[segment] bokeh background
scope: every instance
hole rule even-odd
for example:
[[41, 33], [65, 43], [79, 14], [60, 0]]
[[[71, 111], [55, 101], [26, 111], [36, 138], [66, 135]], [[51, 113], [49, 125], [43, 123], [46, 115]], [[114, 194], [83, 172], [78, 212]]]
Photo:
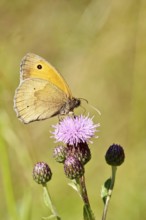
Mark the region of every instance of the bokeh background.
[[[52, 156], [53, 149], [56, 145], [50, 137], [51, 125], [57, 123], [58, 119], [54, 118], [41, 122], [35, 122], [29, 125], [22, 124], [17, 118], [13, 108], [13, 99], [15, 90], [19, 83], [19, 67], [22, 57], [28, 52], [33, 52], [45, 58], [61, 72], [70, 86], [75, 97], [83, 97], [101, 111], [101, 116], [83, 101], [82, 105], [90, 115], [94, 115], [94, 123], [100, 122], [101, 126], [99, 136], [90, 147], [92, 152], [92, 159], [86, 166], [86, 182], [91, 205], [97, 219], [101, 219], [103, 204], [100, 198], [100, 191], [102, 183], [111, 175], [110, 167], [105, 163], [104, 156], [107, 149], [112, 143], [121, 144], [124, 148], [126, 156], [125, 163], [118, 169], [116, 183], [108, 214], [108, 220], [137, 220], [146, 219], [145, 207], [146, 203], [146, 171], [145, 167], [146, 155], [146, 51], [146, 0], [112, 0], [85, 0], [81, 1], [73, 0], [69, 1], [65, 0], [39, 0], [15, 0], [11, 1], [1, 0], [0, 5], [0, 219], [11, 220], [38, 220], [48, 215], [48, 211], [43, 202], [42, 187], [33, 181], [32, 174], [33, 165], [38, 161], [46, 161], [50, 166], [53, 173], [52, 180], [49, 184], [49, 190], [58, 211], [64, 220], [82, 219], [82, 202], [76, 193], [66, 184], [70, 181], [64, 176], [63, 166], [55, 162]], [[85, 113], [83, 108], [76, 110], [76, 114]]]

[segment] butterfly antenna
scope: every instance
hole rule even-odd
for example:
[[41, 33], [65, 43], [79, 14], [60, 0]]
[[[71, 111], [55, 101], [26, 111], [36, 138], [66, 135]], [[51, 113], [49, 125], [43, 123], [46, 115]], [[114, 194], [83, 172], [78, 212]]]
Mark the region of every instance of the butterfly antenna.
[[84, 100], [88, 105], [88, 100], [83, 98], [78, 98], [81, 100]]
[[84, 114], [86, 113], [86, 110], [81, 104], [80, 106], [84, 111], [83, 115]]
[[[101, 115], [101, 112], [95, 107], [88, 102], [89, 101], [83, 98], [80, 98], [80, 100], [83, 100], [93, 109], [100, 115]], [[86, 113], [86, 109], [82, 106], [81, 106], [85, 111]]]
[[93, 106], [94, 105], [89, 104], [89, 106], [93, 109], [101, 116], [101, 114], [100, 110]]

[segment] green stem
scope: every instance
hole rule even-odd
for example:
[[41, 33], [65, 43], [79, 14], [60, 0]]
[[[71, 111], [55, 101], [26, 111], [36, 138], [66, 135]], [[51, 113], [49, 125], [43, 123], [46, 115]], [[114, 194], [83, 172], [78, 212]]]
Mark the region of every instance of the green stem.
[[78, 185], [79, 189], [79, 192], [82, 199], [84, 203], [84, 208], [83, 212], [84, 210], [83, 216], [84, 214], [84, 220], [95, 220], [95, 218], [93, 212], [92, 212], [88, 197], [88, 196], [85, 183], [85, 177], [83, 176], [77, 180], [76, 181]]
[[108, 208], [112, 193], [114, 187], [116, 174], [117, 168], [116, 166], [112, 166], [112, 174], [110, 186], [108, 192], [108, 196], [107, 194], [106, 201], [104, 207], [102, 218], [102, 220], [106, 220], [107, 212]]
[[57, 220], [61, 220], [61, 219], [58, 214], [55, 207], [54, 207], [49, 193], [48, 189], [47, 184], [44, 184], [43, 186], [45, 198], [46, 198], [47, 204], [49, 206], [50, 210], [53, 215]]

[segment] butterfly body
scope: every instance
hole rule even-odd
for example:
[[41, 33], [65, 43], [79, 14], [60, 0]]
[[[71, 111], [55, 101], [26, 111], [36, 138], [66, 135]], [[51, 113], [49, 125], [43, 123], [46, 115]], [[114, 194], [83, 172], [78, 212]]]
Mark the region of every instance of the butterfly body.
[[14, 100], [14, 108], [16, 112], [18, 118], [24, 123], [29, 123], [33, 121], [37, 121], [42, 120], [58, 115], [62, 115], [67, 114], [80, 105], [80, 100], [73, 97], [69, 88], [69, 87], [61, 75], [57, 72], [55, 68], [50, 65], [47, 61], [37, 55], [29, 53], [22, 59], [20, 70], [20, 83], [15, 93]]

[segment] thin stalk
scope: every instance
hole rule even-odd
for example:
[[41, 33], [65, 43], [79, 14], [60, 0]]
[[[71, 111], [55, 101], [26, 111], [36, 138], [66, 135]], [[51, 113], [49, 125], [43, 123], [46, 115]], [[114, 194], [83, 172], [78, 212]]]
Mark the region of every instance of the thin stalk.
[[44, 193], [46, 201], [47, 201], [47, 205], [49, 206], [51, 212], [56, 219], [57, 220], [61, 220], [61, 219], [58, 214], [55, 207], [54, 207], [49, 193], [48, 189], [47, 184], [43, 184]]
[[107, 194], [106, 201], [104, 207], [102, 218], [102, 220], [106, 220], [107, 213], [109, 204], [111, 197], [115, 182], [115, 180], [117, 168], [116, 166], [112, 166], [112, 174], [110, 186], [108, 192], [108, 196]]

